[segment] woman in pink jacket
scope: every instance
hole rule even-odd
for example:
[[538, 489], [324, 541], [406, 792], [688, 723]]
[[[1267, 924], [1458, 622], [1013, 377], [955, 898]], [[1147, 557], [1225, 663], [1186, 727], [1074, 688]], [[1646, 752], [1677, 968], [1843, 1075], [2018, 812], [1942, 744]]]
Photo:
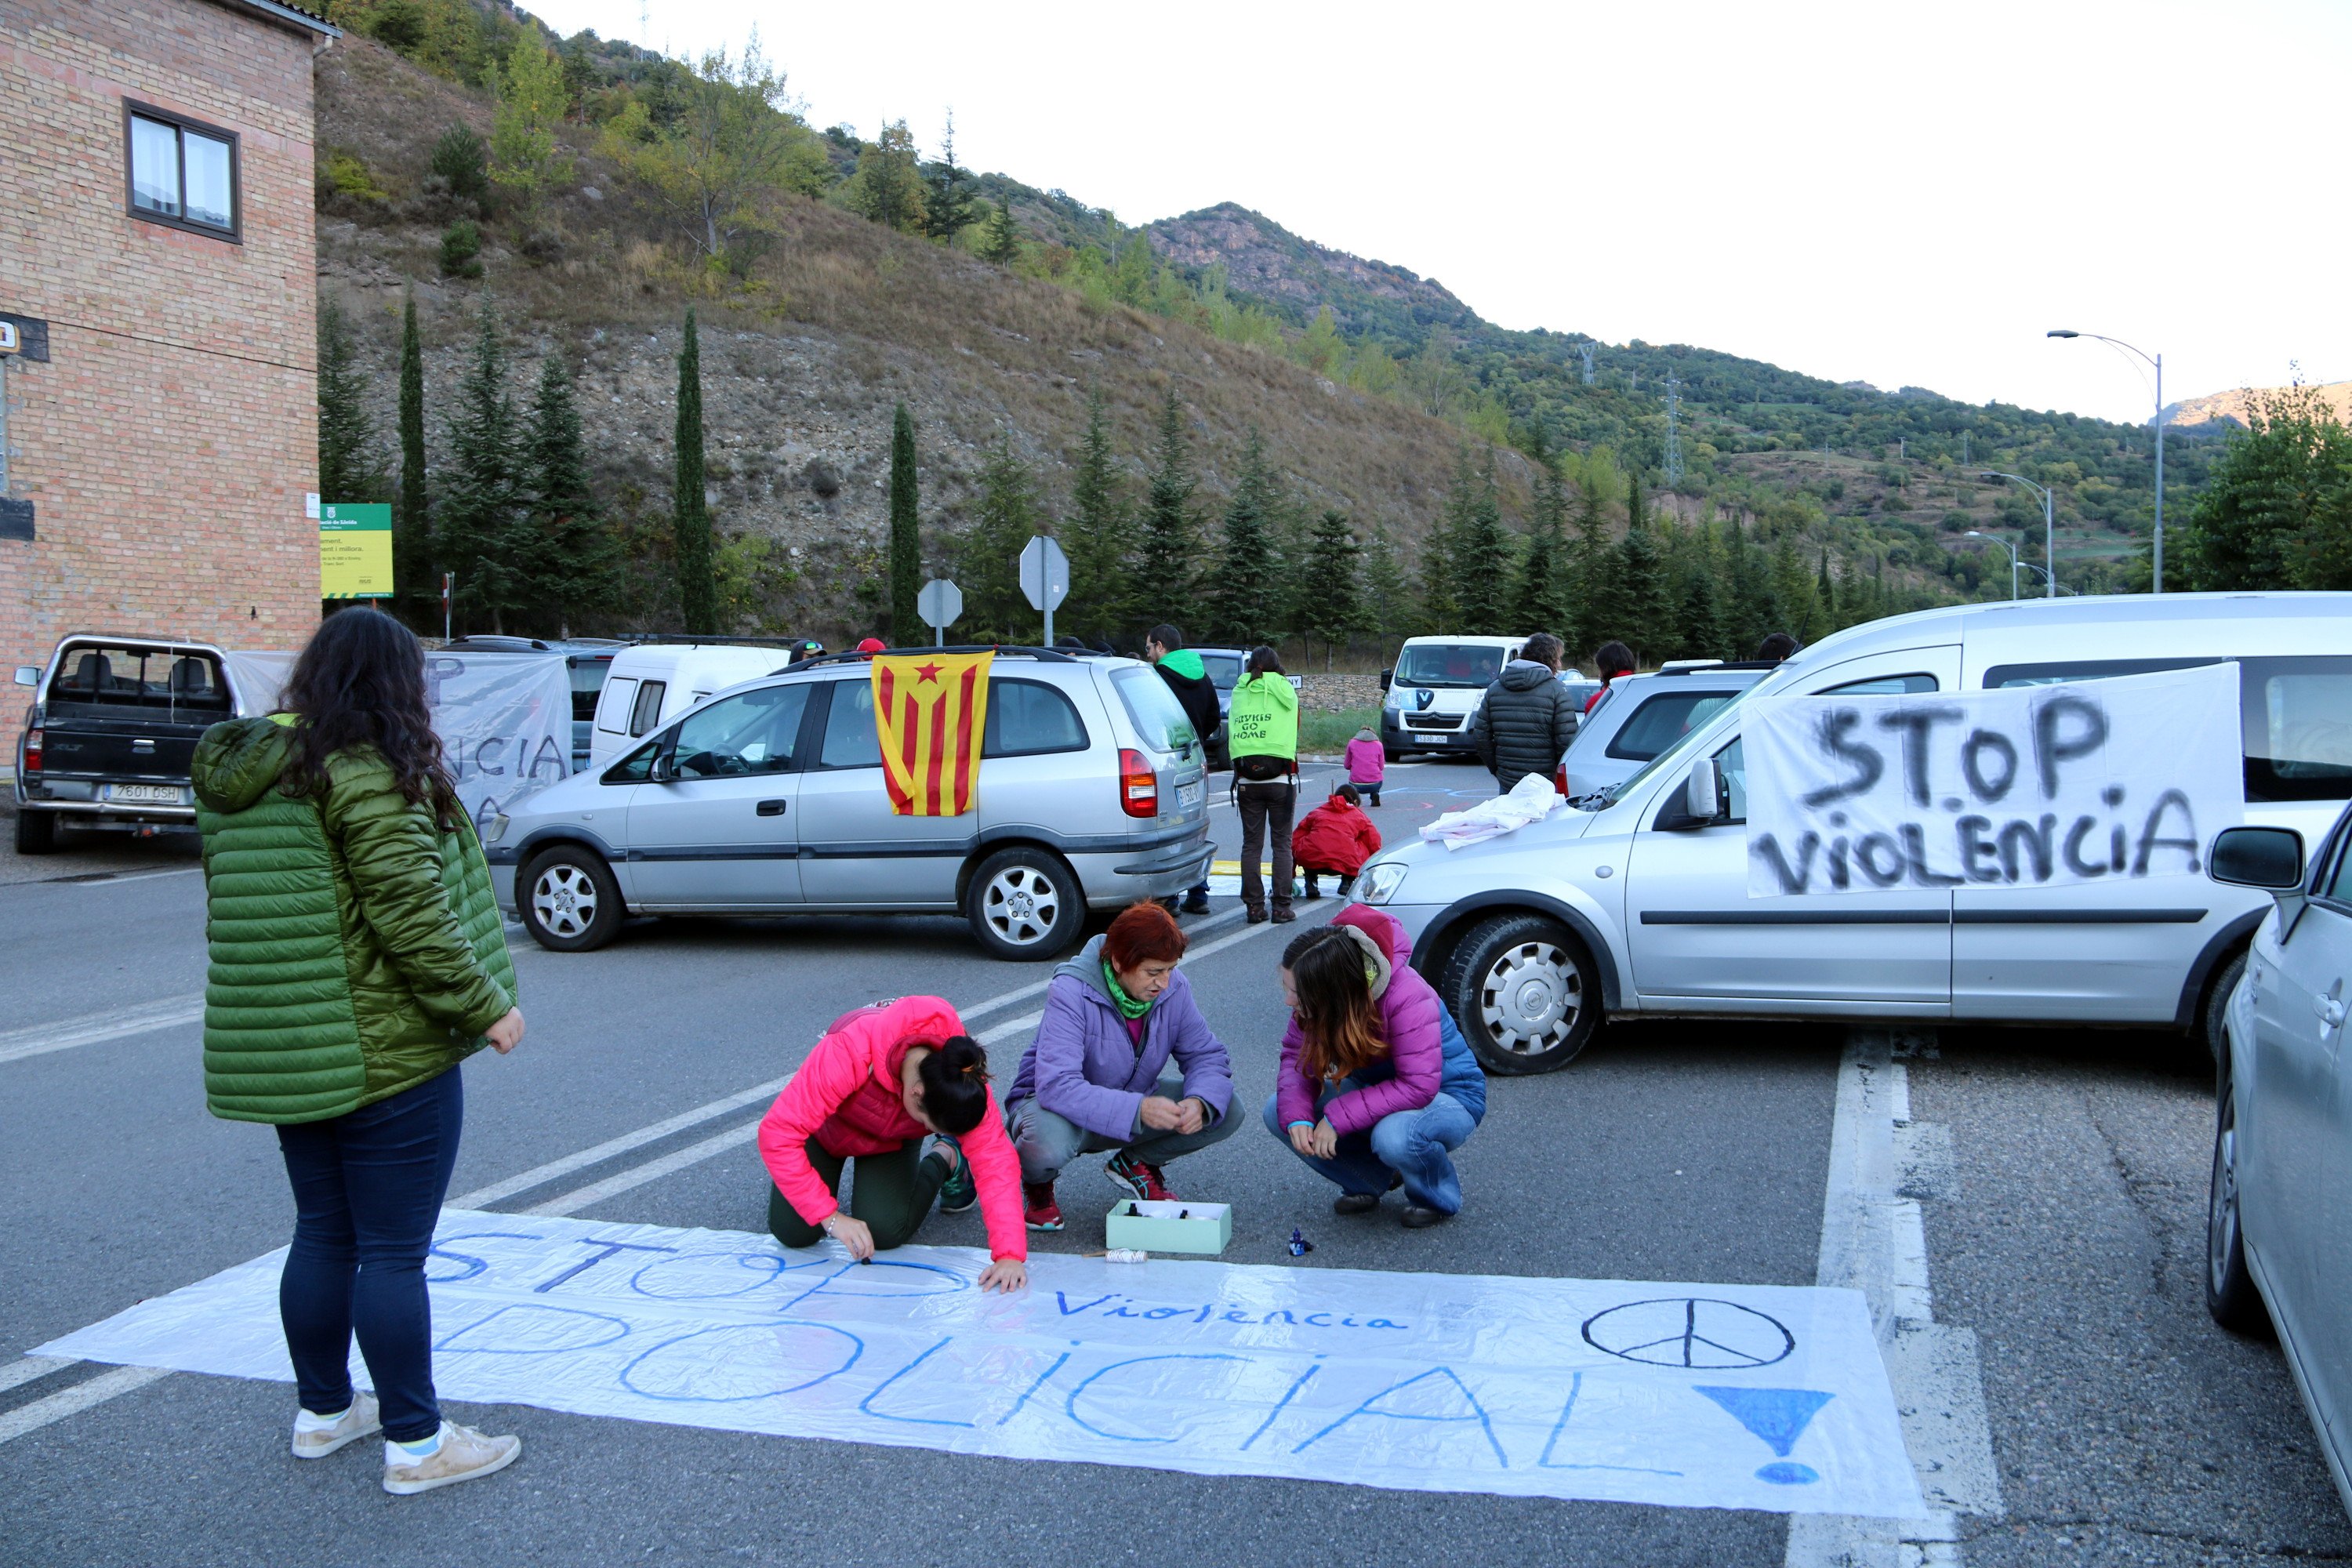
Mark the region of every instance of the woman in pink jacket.
[[1283, 957], [1280, 979], [1293, 1018], [1283, 1042], [1276, 1092], [1265, 1105], [1265, 1124], [1310, 1167], [1341, 1188], [1333, 1211], [1344, 1215], [1374, 1212], [1385, 1193], [1402, 1184], [1405, 1191], [1404, 1226], [1419, 1229], [1448, 1219], [1462, 1207], [1462, 1190], [1451, 1156], [1484, 1118], [1486, 1085], [1474, 1056], [1433, 988], [1408, 965], [1410, 941], [1396, 921], [1377, 910], [1357, 904], [1292, 942]]
[[[985, 1050], [967, 1036], [952, 1006], [940, 997], [912, 996], [858, 1009], [835, 1021], [771, 1108], [760, 1129], [759, 1148], [773, 1180], [769, 1210], [771, 1230], [785, 1247], [805, 1247], [830, 1235], [861, 1262], [909, 1240], [938, 1198], [944, 1212], [957, 1212], [980, 1203], [993, 1259], [979, 1279], [982, 1289], [1013, 1290], [1025, 1286], [1026, 1233], [1023, 1219], [1019, 1165], [988, 1083]], [[837, 1195], [845, 1164], [854, 1158], [856, 1169], [849, 1211], [843, 1213]]]

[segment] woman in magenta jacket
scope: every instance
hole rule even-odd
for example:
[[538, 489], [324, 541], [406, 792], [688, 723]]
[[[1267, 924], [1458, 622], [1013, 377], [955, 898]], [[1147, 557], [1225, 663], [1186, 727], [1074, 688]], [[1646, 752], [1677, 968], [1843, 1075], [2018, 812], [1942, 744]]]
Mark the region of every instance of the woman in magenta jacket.
[[[967, 1036], [951, 1005], [938, 997], [912, 996], [862, 1008], [835, 1020], [771, 1107], [760, 1128], [758, 1145], [774, 1183], [770, 1203], [770, 1229], [786, 1247], [804, 1247], [829, 1235], [862, 1262], [910, 1238], [938, 1198], [949, 1213], [970, 1206], [977, 1191], [992, 1260], [979, 1279], [982, 1289], [1016, 1289], [1025, 1285], [1026, 1233], [1022, 1219], [1019, 1166], [988, 1083], [985, 1050]], [[856, 1162], [850, 1208], [844, 1213], [837, 1197], [845, 1165]]]
[[1376, 909], [1351, 905], [1327, 926], [1301, 934], [1285, 952], [1280, 978], [1294, 1017], [1284, 1037], [1276, 1091], [1265, 1107], [1265, 1125], [1310, 1167], [1341, 1188], [1333, 1211], [1343, 1215], [1373, 1212], [1387, 1190], [1405, 1188], [1404, 1226], [1419, 1229], [1448, 1219], [1462, 1207], [1461, 1185], [1451, 1157], [1483, 1119], [1486, 1093], [1483, 1072], [1434, 991], [1405, 962], [1411, 947], [1402, 927]]

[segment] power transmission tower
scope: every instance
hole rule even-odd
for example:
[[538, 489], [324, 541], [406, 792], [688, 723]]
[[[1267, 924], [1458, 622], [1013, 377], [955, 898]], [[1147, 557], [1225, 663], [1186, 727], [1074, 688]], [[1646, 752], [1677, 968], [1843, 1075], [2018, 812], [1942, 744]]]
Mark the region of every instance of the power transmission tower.
[[1596, 378], [1593, 346], [1589, 342], [1577, 344], [1577, 349], [1581, 360], [1581, 383], [1588, 386], [1595, 384]]
[[1683, 479], [1683, 466], [1678, 426], [1679, 382], [1671, 373], [1667, 378], [1665, 402], [1667, 420], [1664, 458], [1664, 467], [1667, 486], [1677, 487]]

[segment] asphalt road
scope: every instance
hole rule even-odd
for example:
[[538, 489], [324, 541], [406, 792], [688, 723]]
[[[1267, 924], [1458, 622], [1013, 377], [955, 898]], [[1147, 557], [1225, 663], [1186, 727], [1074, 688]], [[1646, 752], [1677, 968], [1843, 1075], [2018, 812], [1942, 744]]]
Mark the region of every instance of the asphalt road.
[[[1339, 1484], [996, 1459], [580, 1417], [525, 1407], [453, 1407], [458, 1420], [527, 1436], [527, 1456], [509, 1475], [417, 1500], [383, 1496], [369, 1448], [312, 1466], [285, 1457], [286, 1386], [175, 1373], [21, 1430], [108, 1370], [77, 1363], [0, 1390], [0, 1561], [15, 1563], [739, 1561], [813, 1563], [1394, 1561], [1735, 1564], [1799, 1562], [1782, 1515], [1371, 1489]], [[2144, 1036], [1979, 1031], [1910, 1036], [1911, 1119], [1948, 1132], [1951, 1162], [1918, 1183], [1936, 1320], [1975, 1331], [1999, 1499], [1952, 1521], [1958, 1556], [1979, 1563], [2278, 1563], [2352, 1558], [2352, 1538], [2275, 1347], [2230, 1339], [2205, 1320], [2199, 1286], [2210, 1082], [2173, 1042]], [[12, 956], [0, 979], [0, 1379], [29, 1347], [284, 1244], [292, 1211], [269, 1132], [205, 1114], [194, 1016], [169, 1021], [201, 989], [203, 893], [185, 845], [167, 840], [0, 863], [0, 910]], [[1725, 1024], [1613, 1027], [1568, 1072], [1494, 1083], [1488, 1119], [1460, 1158], [1468, 1206], [1456, 1223], [1426, 1232], [1329, 1215], [1328, 1192], [1252, 1125], [1175, 1176], [1249, 1198], [1227, 1261], [1275, 1263], [1294, 1223], [1318, 1244], [1297, 1266], [1809, 1285], [1815, 1282], [1845, 1029]], [[970, 1007], [1041, 982], [1051, 968], [984, 959], [952, 920], [640, 923], [603, 953], [550, 954], [511, 933], [531, 1034], [517, 1055], [467, 1065], [467, 1132], [452, 1191], [509, 1188], [478, 1206], [521, 1209], [574, 1194], [583, 1218], [761, 1231], [767, 1185], [752, 1148], [721, 1136], [756, 1122], [762, 1099], [589, 1160], [578, 1156], [790, 1072], [827, 1019], [866, 1000], [922, 988]], [[1241, 1104], [1264, 1099], [1284, 1017], [1273, 970], [1286, 928], [1245, 928], [1222, 898], [1186, 967], [1210, 1021], [1234, 1051]], [[1483, 790], [1464, 763], [1400, 768], [1377, 821], [1393, 836]], [[1111, 1192], [1086, 1160], [1064, 1182], [1070, 1229], [1035, 1241], [1038, 1252], [1097, 1248]], [[932, 1219], [922, 1241], [978, 1244], [978, 1214]], [[980, 1015], [983, 1033], [1035, 1011], [1034, 995]], [[992, 1047], [1009, 1073], [1027, 1030]], [[27, 1041], [88, 1040], [28, 1055]]]

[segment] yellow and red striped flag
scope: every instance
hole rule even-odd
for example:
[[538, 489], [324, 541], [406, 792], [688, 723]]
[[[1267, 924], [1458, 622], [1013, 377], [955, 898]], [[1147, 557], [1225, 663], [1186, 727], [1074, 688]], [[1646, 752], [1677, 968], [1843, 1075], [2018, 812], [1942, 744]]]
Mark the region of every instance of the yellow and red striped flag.
[[971, 810], [980, 766], [992, 651], [974, 654], [879, 655], [873, 658], [871, 678], [877, 727], [889, 796], [895, 815], [955, 816]]

